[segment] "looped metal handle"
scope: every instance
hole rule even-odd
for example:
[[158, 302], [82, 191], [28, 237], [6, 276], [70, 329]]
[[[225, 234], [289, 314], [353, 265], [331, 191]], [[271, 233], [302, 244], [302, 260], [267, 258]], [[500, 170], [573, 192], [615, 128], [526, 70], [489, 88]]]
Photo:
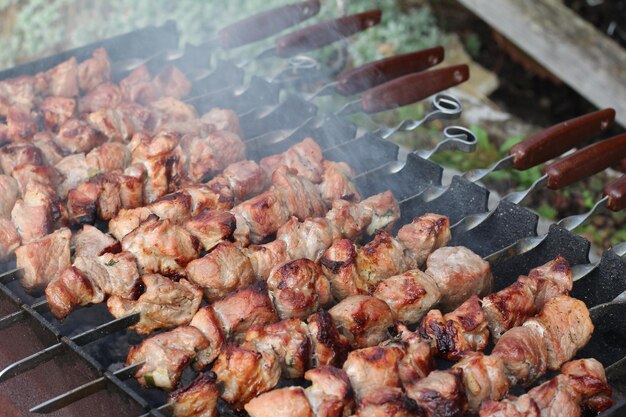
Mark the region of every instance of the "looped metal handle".
[[439, 93], [433, 98], [432, 107], [434, 111], [438, 111], [440, 114], [440, 118], [444, 117], [451, 118], [455, 118], [460, 116], [463, 111], [463, 106], [460, 100], [456, 97], [450, 94], [444, 93]]
[[434, 148], [428, 151], [415, 151], [419, 156], [425, 159], [429, 159], [433, 154], [446, 150], [458, 150], [464, 152], [473, 152], [476, 148], [478, 140], [476, 135], [469, 129], [459, 126], [448, 126], [443, 131], [443, 140], [438, 143]]
[[287, 65], [287, 69], [296, 72], [304, 70], [316, 70], [320, 68], [320, 63], [313, 58], [305, 55], [298, 55], [293, 57], [289, 58]]

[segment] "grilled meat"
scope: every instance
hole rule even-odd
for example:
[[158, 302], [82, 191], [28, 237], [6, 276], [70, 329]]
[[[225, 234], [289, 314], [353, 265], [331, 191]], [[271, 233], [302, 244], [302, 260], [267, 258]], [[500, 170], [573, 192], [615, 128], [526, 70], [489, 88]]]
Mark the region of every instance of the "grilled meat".
[[376, 345], [383, 341], [386, 337], [388, 328], [393, 325], [393, 317], [390, 309], [384, 302], [374, 297], [362, 295], [357, 295], [346, 298], [330, 309], [329, 312], [340, 331], [349, 341], [352, 348], [362, 348]]
[[497, 356], [503, 361], [511, 386], [518, 384], [525, 386], [530, 385], [546, 372], [547, 366], [547, 349], [543, 343], [541, 334], [528, 327], [520, 326], [522, 327], [515, 327], [505, 332], [497, 342], [492, 352], [492, 356]]
[[529, 278], [538, 280], [538, 290], [535, 302], [536, 311], [541, 310], [548, 300], [559, 295], [568, 295], [571, 291], [573, 287], [573, 280], [569, 263], [563, 257], [559, 256], [551, 261], [530, 271]]
[[346, 361], [343, 365], [343, 369], [349, 377], [357, 399], [361, 399], [370, 393], [384, 387], [391, 387], [402, 388], [399, 370], [400, 362], [404, 356], [405, 352], [402, 348], [395, 346], [374, 346], [366, 348], [355, 350], [349, 353]]
[[245, 156], [245, 147], [239, 136], [231, 132], [225, 131], [217, 131], [208, 134], [206, 137], [190, 136], [188, 135], [183, 138], [181, 142], [182, 147], [188, 157], [188, 174], [191, 179], [198, 182], [210, 179], [219, 173], [230, 164], [243, 160]]
[[184, 228], [199, 240], [205, 250], [210, 251], [221, 243], [230, 238], [235, 230], [236, 224], [235, 216], [233, 214], [219, 210], [213, 210], [205, 209], [197, 215], [193, 216], [183, 224]]
[[450, 227], [449, 220], [446, 216], [430, 213], [417, 217], [410, 223], [400, 228], [397, 234], [397, 239], [407, 252], [407, 257], [412, 263], [412, 268], [421, 268], [426, 261], [427, 257], [437, 249], [446, 245], [450, 239]]
[[65, 152], [70, 153], [88, 152], [102, 142], [101, 138], [97, 131], [86, 122], [78, 119], [69, 119], [59, 126], [59, 131], [55, 139], [55, 143]]
[[260, 164], [270, 176], [280, 167], [286, 167], [296, 171], [298, 175], [316, 184], [321, 182], [323, 173], [324, 172], [321, 149], [317, 143], [311, 138], [307, 138], [298, 144], [293, 146], [282, 154], [268, 157], [261, 160]]
[[17, 181], [13, 178], [7, 175], [0, 175], [0, 195], [2, 195], [2, 199], [0, 199], [0, 217], [7, 219], [11, 218], [11, 212], [16, 202], [20, 195], [20, 193]]
[[501, 359], [495, 355], [487, 356], [479, 352], [467, 352], [459, 362], [452, 367], [458, 368], [463, 370], [462, 376], [468, 401], [468, 410], [473, 413], [477, 412], [481, 403], [486, 400], [497, 400], [503, 398], [509, 390], [509, 381], [506, 375], [504, 365]]
[[38, 148], [42, 155], [45, 164], [52, 166], [56, 165], [60, 160], [64, 157], [63, 152], [59, 146], [55, 143], [53, 133], [46, 131], [42, 131], [36, 133], [33, 137], [32, 144]]
[[242, 138], [242, 133], [237, 114], [231, 109], [213, 108], [201, 117], [201, 120], [214, 126], [214, 130], [232, 132]]
[[44, 287], [55, 277], [70, 266], [70, 247], [71, 231], [66, 228], [61, 228], [52, 233], [17, 248], [15, 252], [17, 260], [16, 265], [24, 270], [23, 275], [20, 280], [23, 287], [28, 290], [36, 290]]
[[155, 76], [153, 81], [157, 89], [165, 96], [169, 96], [181, 99], [187, 96], [191, 91], [192, 86], [191, 83], [179, 69], [172, 65], [167, 65], [160, 73]]
[[219, 389], [215, 383], [214, 377], [208, 374], [201, 374], [187, 387], [179, 389], [171, 393], [168, 397], [168, 402], [173, 402], [173, 417], [218, 417], [217, 404], [220, 393]]
[[326, 212], [326, 207], [320, 195], [318, 187], [304, 177], [301, 176], [293, 170], [283, 166], [275, 170], [272, 175], [271, 179], [274, 191], [278, 194], [280, 199], [287, 207], [289, 215], [293, 215], [302, 221], [311, 217], [318, 217], [323, 216]]
[[111, 66], [107, 52], [104, 48], [96, 48], [92, 54], [92, 57], [78, 64], [78, 82], [79, 86], [82, 91], [90, 91], [102, 83], [108, 82], [111, 78]]
[[407, 270], [408, 261], [405, 259], [403, 246], [389, 233], [385, 231], [381, 231], [376, 234], [373, 240], [365, 245], [357, 251], [356, 266], [358, 273], [358, 278], [356, 284], [359, 289], [366, 293], [372, 293], [378, 284], [385, 279]]
[[331, 244], [324, 253], [319, 262], [322, 268], [324, 274], [328, 279], [331, 287], [331, 291], [335, 299], [340, 300], [352, 295], [358, 295], [361, 291], [357, 288], [358, 272], [355, 262], [357, 253], [355, 244], [350, 239], [340, 239]]
[[282, 240], [275, 240], [269, 243], [261, 245], [251, 245], [247, 248], [242, 249], [242, 252], [247, 256], [251, 263], [256, 278], [262, 280], [267, 280], [269, 277], [271, 272], [275, 265], [279, 265], [287, 262], [290, 258], [287, 253], [287, 244]]
[[290, 258], [293, 259], [305, 258], [316, 262], [321, 258], [325, 250], [331, 246], [334, 240], [340, 236], [331, 223], [326, 218], [309, 218], [300, 223], [296, 217], [291, 217], [288, 221], [279, 228], [275, 239], [284, 241]]
[[61, 198], [66, 198], [70, 190], [77, 188], [82, 183], [88, 180], [90, 176], [89, 167], [85, 161], [85, 155], [81, 153], [69, 155], [61, 159], [54, 167], [61, 176], [62, 180], [58, 187], [58, 193]]
[[26, 164], [29, 164], [35, 166], [43, 165], [44, 163], [43, 157], [39, 149], [33, 145], [29, 144], [11, 144], [0, 148], [0, 165], [4, 174], [11, 176], [16, 167]]
[[79, 113], [88, 113], [95, 112], [100, 110], [113, 108], [120, 104], [123, 100], [122, 91], [117, 85], [111, 82], [105, 82], [95, 87], [78, 100]]
[[582, 400], [582, 409], [596, 414], [608, 409], [612, 406], [612, 390], [607, 381], [604, 368], [600, 362], [594, 359], [582, 359], [568, 362], [562, 366], [561, 373], [567, 377], [571, 391], [575, 394]]
[[200, 330], [203, 334], [209, 343], [208, 347], [204, 348], [202, 352], [202, 356], [207, 363], [197, 363], [197, 367], [203, 367], [211, 363], [218, 355], [225, 340], [221, 325], [214, 312], [212, 306], [206, 306], [200, 308], [193, 317], [190, 323], [190, 325]]
[[192, 204], [191, 201], [191, 196], [184, 191], [178, 191], [161, 197], [147, 206], [153, 214], [154, 214], [160, 219], [168, 219], [177, 222], [181, 222], [190, 217]]
[[293, 416], [304, 417], [315, 417], [315, 414], [305, 394], [305, 390], [301, 387], [286, 387], [271, 391], [252, 399], [245, 405], [245, 409], [251, 417], [289, 417]]
[[0, 217], [0, 261], [4, 262], [10, 259], [15, 251], [21, 244], [21, 239], [19, 234], [12, 221], [8, 218]]
[[134, 209], [121, 209], [116, 217], [110, 220], [109, 225], [109, 231], [117, 240], [121, 240], [141, 224], [149, 219], [153, 219], [153, 214], [149, 208], [145, 207], [138, 207]]
[[130, 151], [126, 145], [119, 143], [109, 142], [101, 145], [91, 150], [85, 157], [85, 164], [96, 172], [103, 173], [108, 173], [117, 170], [123, 170], [130, 165], [131, 157]]
[[13, 106], [14, 107], [9, 107], [6, 118], [6, 123], [7, 127], [6, 132], [9, 140], [13, 142], [22, 142], [29, 141], [39, 129], [39, 122], [38, 117], [29, 107]]
[[351, 168], [346, 163], [329, 161], [323, 160], [323, 170], [322, 181], [319, 186], [320, 192], [327, 206], [331, 206], [333, 201], [340, 199], [344, 199], [350, 201], [357, 202], [361, 202], [361, 197], [351, 179], [355, 174]]
[[318, 265], [308, 259], [298, 259], [286, 263], [274, 269], [270, 275], [267, 284], [271, 298], [278, 314], [282, 319], [289, 318], [304, 318], [315, 312], [332, 301], [329, 284]]
[[392, 345], [401, 345], [405, 353], [399, 364], [399, 375], [403, 385], [410, 385], [427, 376], [435, 367], [434, 357], [429, 344], [425, 342], [416, 334], [411, 332], [402, 324], [398, 324], [397, 328], [400, 338], [400, 342], [394, 341], [388, 342]]
[[108, 252], [117, 252], [120, 248], [120, 243], [110, 236], [102, 232], [94, 226], [88, 225], [84, 225], [82, 229], [72, 236], [72, 242], [75, 248], [74, 253], [76, 257], [93, 257], [101, 255]]
[[350, 347], [348, 339], [339, 332], [335, 323], [331, 315], [327, 311], [323, 310], [308, 317], [307, 320], [309, 333], [312, 345], [311, 359], [310, 368], [318, 368], [325, 365], [342, 366], [347, 356]]
[[141, 65], [135, 69], [126, 77], [120, 81], [119, 85], [123, 96], [126, 100], [136, 102], [142, 104], [148, 104], [158, 99], [161, 95], [156, 85], [152, 81], [152, 77], [149, 71], [145, 65]]
[[72, 57], [67, 60], [57, 65], [45, 72], [45, 77], [48, 87], [47, 95], [65, 97], [73, 97], [78, 96], [79, 92], [78, 77], [78, 65], [75, 57]]
[[442, 371], [436, 370], [432, 372], [426, 377], [409, 386], [405, 386], [406, 393], [411, 398], [421, 407], [424, 408], [428, 417], [447, 416], [456, 416], [460, 417], [467, 411], [467, 401], [463, 381], [463, 371], [459, 368]]
[[364, 397], [360, 401], [354, 416], [357, 417], [421, 417], [426, 416], [425, 411], [412, 399], [407, 396], [400, 388], [388, 387], [382, 387], [377, 390], [370, 392]]
[[130, 328], [141, 334], [148, 334], [158, 329], [175, 327], [188, 324], [199, 308], [202, 297], [202, 290], [182, 278], [178, 283], [157, 274], [145, 274], [141, 278], [146, 291], [136, 300], [127, 299], [117, 296], [113, 296], [108, 299], [107, 303], [109, 310], [114, 317], [119, 318], [132, 313], [140, 313], [140, 321]]
[[48, 87], [47, 82], [43, 76], [20, 76], [0, 81], [0, 115], [6, 116], [8, 109], [12, 106], [18, 106], [30, 109], [35, 107], [38, 103], [38, 98]]
[[457, 247], [443, 247], [436, 250], [428, 257], [426, 273], [432, 277], [441, 291], [441, 299], [440, 304], [443, 311], [452, 311], [472, 295], [487, 295], [491, 290], [493, 277], [490, 271], [489, 263], [465, 247]]
[[314, 411], [316, 417], [344, 417], [350, 414], [354, 405], [354, 399], [349, 379], [345, 372], [340, 369], [330, 366], [323, 366], [308, 370], [305, 374], [305, 378], [313, 383], [304, 391]]

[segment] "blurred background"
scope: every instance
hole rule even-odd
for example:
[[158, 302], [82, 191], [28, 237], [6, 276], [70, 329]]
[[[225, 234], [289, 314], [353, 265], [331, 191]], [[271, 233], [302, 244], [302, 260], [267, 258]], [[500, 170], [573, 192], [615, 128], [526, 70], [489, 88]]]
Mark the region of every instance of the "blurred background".
[[[507, 150], [524, 137], [548, 126], [595, 109], [593, 105], [519, 48], [454, 0], [322, 0], [322, 10], [317, 20], [375, 8], [383, 9], [383, 24], [360, 34], [340, 47], [329, 47], [311, 56], [339, 70], [385, 57], [439, 45], [446, 47], [446, 61], [442, 64], [470, 63], [471, 80], [455, 90], [466, 106], [462, 120], [453, 122], [470, 127], [479, 137], [479, 148], [473, 155], [454, 152], [437, 155], [437, 162], [460, 171], [486, 166], [506, 154]], [[231, 0], [227, 1], [167, 0], [119, 0], [99, 1], [77, 0], [0, 0], [0, 69], [149, 25], [160, 25], [169, 20], [175, 20], [181, 33], [181, 42], [198, 43], [209, 38], [219, 27], [256, 12], [288, 3], [288, 0]], [[548, 221], [588, 210], [599, 197], [607, 178], [618, 176], [621, 167], [559, 192], [539, 192], [526, 204]], [[626, 0], [567, 0], [559, 2], [623, 47], [626, 47]], [[626, 241], [626, 217], [622, 212], [593, 217], [593, 221], [578, 230], [600, 248], [606, 248], [617, 242]], [[540, 168], [521, 172], [506, 170], [490, 175], [486, 185], [501, 194], [527, 187], [541, 175]], [[430, 146], [440, 138], [441, 124], [435, 122], [413, 132], [393, 136], [404, 146], [411, 149]], [[421, 117], [429, 108], [429, 101], [378, 115], [375, 121], [391, 125], [403, 119]], [[261, 49], [263, 45], [258, 43], [249, 48], [233, 52], [238, 57]], [[624, 132], [619, 126], [610, 131], [610, 135]], [[372, 120], [362, 119], [360, 123], [373, 125]]]

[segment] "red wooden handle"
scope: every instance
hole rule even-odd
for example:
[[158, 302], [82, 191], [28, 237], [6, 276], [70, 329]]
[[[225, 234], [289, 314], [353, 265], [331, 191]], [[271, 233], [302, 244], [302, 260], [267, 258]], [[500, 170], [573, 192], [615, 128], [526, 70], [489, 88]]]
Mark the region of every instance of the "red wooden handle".
[[319, 23], [299, 30], [283, 36], [279, 38], [275, 41], [276, 55], [284, 58], [291, 57], [300, 53], [320, 48], [350, 36], [380, 23], [382, 12], [378, 9]]
[[217, 35], [220, 43], [223, 49], [232, 49], [267, 38], [314, 16], [318, 14], [320, 9], [320, 5], [319, 0], [309, 0], [272, 9], [249, 17], [218, 30]]
[[338, 93], [344, 96], [354, 95], [376, 86], [406, 75], [425, 70], [441, 62], [444, 57], [444, 47], [436, 47], [428, 49], [410, 53], [387, 58], [363, 65], [341, 74], [337, 78], [338, 84], [336, 88]]
[[607, 185], [604, 189], [604, 193], [608, 198], [607, 206], [610, 210], [617, 211], [621, 210], [626, 207], [626, 175], [624, 175], [615, 181]]
[[466, 65], [457, 65], [439, 69], [407, 75], [374, 88], [366, 91], [361, 97], [361, 102], [362, 110], [367, 113], [375, 113], [391, 109], [420, 101], [438, 92], [442, 91], [466, 81], [469, 77], [469, 67]]
[[607, 108], [572, 119], [558, 124], [529, 137], [511, 148], [509, 154], [514, 156], [513, 168], [520, 170], [525, 170], [554, 158], [573, 148], [577, 145], [601, 133], [613, 125], [615, 117], [615, 110]]

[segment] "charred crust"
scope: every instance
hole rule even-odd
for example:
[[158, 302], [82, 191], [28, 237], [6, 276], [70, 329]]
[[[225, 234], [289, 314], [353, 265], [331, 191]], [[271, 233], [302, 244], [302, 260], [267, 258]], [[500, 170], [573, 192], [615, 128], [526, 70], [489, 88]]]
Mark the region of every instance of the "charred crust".
[[369, 256], [376, 255], [377, 251], [380, 246], [387, 246], [391, 244], [393, 237], [387, 232], [383, 230], [376, 233], [374, 239], [370, 242], [362, 247], [361, 252]]
[[217, 395], [216, 377], [214, 373], [210, 372], [206, 373], [202, 373], [197, 376], [192, 383], [185, 387], [182, 387], [172, 392], [168, 397], [168, 402], [173, 402], [178, 401], [180, 397], [192, 392], [197, 391], [203, 391], [207, 389], [215, 390]]

